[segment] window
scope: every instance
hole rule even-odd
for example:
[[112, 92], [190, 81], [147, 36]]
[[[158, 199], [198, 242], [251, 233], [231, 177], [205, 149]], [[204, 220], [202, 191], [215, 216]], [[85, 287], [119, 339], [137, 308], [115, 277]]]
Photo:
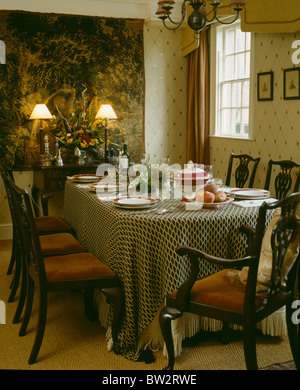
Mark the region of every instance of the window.
[[250, 132], [249, 125], [250, 119], [249, 107], [250, 97], [250, 74], [251, 52], [251, 33], [245, 33], [240, 30], [240, 22], [229, 25], [220, 25], [212, 27], [211, 44], [211, 76], [211, 134], [218, 136], [241, 138], [250, 138]]

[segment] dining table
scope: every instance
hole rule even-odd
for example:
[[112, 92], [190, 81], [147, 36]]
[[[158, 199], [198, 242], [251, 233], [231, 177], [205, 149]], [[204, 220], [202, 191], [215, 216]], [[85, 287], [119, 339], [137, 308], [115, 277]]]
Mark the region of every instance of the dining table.
[[[158, 317], [166, 295], [178, 288], [185, 279], [189, 271], [188, 259], [176, 253], [176, 247], [184, 245], [197, 248], [212, 255], [225, 258], [240, 258], [246, 254], [247, 246], [247, 237], [239, 230], [244, 224], [255, 228], [260, 207], [241, 207], [235, 202], [229, 202], [216, 208], [189, 209], [184, 202], [171, 196], [167, 199], [158, 200], [157, 204], [147, 209], [121, 208], [109, 197], [103, 199], [96, 191], [92, 191], [89, 184], [78, 182], [68, 178], [65, 184], [64, 201], [64, 218], [73, 227], [77, 237], [83, 246], [111, 268], [120, 279], [124, 293], [124, 304], [119, 332], [119, 341], [122, 355], [131, 360], [138, 360], [143, 350], [163, 347], [163, 339], [160, 331]], [[192, 336], [202, 327], [221, 327], [214, 320], [202, 319], [201, 323], [193, 317], [183, 316], [173, 330], [176, 355], [180, 353], [182, 340], [187, 336]], [[95, 292], [95, 303], [99, 312], [99, 320], [107, 329], [108, 349], [111, 349], [111, 332], [110, 328], [112, 311], [100, 292]], [[219, 266], [201, 260], [199, 278], [205, 277], [220, 270]], [[269, 222], [273, 213], [269, 213], [267, 217]]]

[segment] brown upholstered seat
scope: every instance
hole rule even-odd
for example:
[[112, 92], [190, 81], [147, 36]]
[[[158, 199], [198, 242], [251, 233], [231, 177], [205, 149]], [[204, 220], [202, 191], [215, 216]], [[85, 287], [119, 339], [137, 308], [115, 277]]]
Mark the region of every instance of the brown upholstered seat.
[[52, 234], [39, 236], [42, 251], [44, 256], [50, 256], [64, 254], [76, 253], [81, 252], [85, 252], [87, 251], [72, 234], [68, 233], [58, 233], [56, 234]]
[[[200, 302], [205, 305], [209, 305], [243, 313], [245, 292], [235, 286], [236, 285], [230, 281], [229, 273], [237, 275], [239, 271], [234, 269], [225, 269], [200, 280], [196, 281], [191, 290], [190, 295], [190, 302]], [[258, 307], [266, 297], [266, 292], [256, 293], [255, 307]], [[177, 292], [171, 294], [176, 297]]]
[[38, 233], [40, 235], [67, 232], [73, 234], [74, 232], [72, 226], [67, 223], [63, 218], [56, 216], [43, 216], [39, 217], [35, 217], [35, 221]]
[[[260, 208], [256, 227], [242, 230], [251, 236], [249, 249], [245, 257], [238, 259], [221, 259], [205, 253], [198, 249], [185, 246], [178, 247], [176, 251], [178, 255], [187, 259], [188, 276], [178, 289], [167, 295], [165, 307], [161, 310], [159, 319], [161, 329], [167, 349], [169, 359], [167, 369], [173, 369], [175, 360], [172, 334], [171, 321], [181, 317], [183, 313], [190, 313], [222, 321], [227, 324], [236, 324], [243, 327], [244, 349], [245, 360], [247, 369], [257, 369], [255, 330], [255, 324], [261, 321], [285, 305], [286, 319], [291, 350], [297, 369], [300, 369], [300, 324], [293, 320], [294, 314], [292, 305], [293, 301], [299, 297], [300, 221], [297, 212], [300, 202], [299, 192], [273, 203], [264, 203]], [[199, 280], [198, 277], [202, 260], [221, 266], [221, 270], [214, 274]], [[273, 217], [266, 230], [266, 215], [273, 211]]]
[[44, 258], [44, 262], [47, 281], [50, 282], [54, 281], [81, 280], [88, 280], [97, 279], [103, 277], [110, 278], [116, 278], [116, 274], [108, 267], [96, 257], [89, 253], [82, 254], [80, 253], [61, 256], [57, 256]]

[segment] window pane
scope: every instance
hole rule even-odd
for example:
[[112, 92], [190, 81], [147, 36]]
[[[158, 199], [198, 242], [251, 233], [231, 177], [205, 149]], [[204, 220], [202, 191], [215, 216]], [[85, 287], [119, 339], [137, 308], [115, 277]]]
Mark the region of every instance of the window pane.
[[234, 109], [232, 111], [231, 123], [231, 127], [233, 135], [235, 134], [239, 135], [241, 131], [241, 125], [240, 110]]
[[249, 109], [243, 109], [242, 112], [242, 123], [243, 127], [242, 132], [243, 134], [248, 135], [249, 131]]
[[250, 76], [250, 52], [248, 52], [244, 55], [246, 56], [245, 61], [245, 77], [249, 78]]
[[233, 80], [235, 76], [235, 69], [234, 60], [235, 60], [234, 56], [229, 56], [225, 58], [225, 68], [224, 81], [229, 80]]
[[236, 55], [236, 70], [235, 75], [236, 73], [236, 78], [240, 79], [245, 77], [245, 54], [243, 53]]
[[241, 28], [237, 28], [236, 31], [236, 52], [246, 51], [245, 50], [245, 33], [244, 33], [239, 29]]
[[230, 83], [226, 83], [223, 85], [222, 92], [222, 98], [221, 107], [230, 107], [231, 105], [231, 85]]
[[249, 103], [250, 89], [250, 85], [249, 81], [245, 81], [244, 83], [243, 81], [242, 98], [242, 106], [245, 107], [249, 107]]
[[241, 107], [241, 82], [237, 83], [234, 83], [232, 86], [232, 107]]
[[224, 54], [226, 55], [234, 53], [235, 49], [235, 38], [234, 40], [235, 33], [233, 28], [231, 28], [225, 30], [225, 49]]
[[231, 110], [229, 109], [226, 109], [222, 110], [220, 129], [222, 134], [224, 135], [229, 134], [231, 133], [230, 128], [231, 130]]

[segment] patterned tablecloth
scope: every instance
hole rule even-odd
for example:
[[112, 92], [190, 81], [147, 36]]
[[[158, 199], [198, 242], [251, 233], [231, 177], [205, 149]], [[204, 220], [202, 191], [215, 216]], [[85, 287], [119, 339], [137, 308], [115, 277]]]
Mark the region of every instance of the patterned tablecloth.
[[[120, 332], [120, 338], [122, 346], [122, 354], [128, 358], [134, 360], [138, 357], [138, 341], [141, 335], [154, 319], [166, 295], [178, 287], [185, 277], [187, 273], [186, 259], [176, 255], [175, 250], [178, 245], [187, 245], [198, 248], [212, 255], [229, 258], [237, 258], [245, 255], [246, 245], [246, 237], [239, 233], [239, 227], [243, 225], [255, 226], [258, 214], [258, 207], [244, 208], [229, 204], [222, 209], [187, 211], [183, 203], [173, 199], [160, 201], [166, 207], [175, 206], [175, 210], [161, 215], [118, 208], [108, 201], [100, 201], [96, 194], [87, 189], [87, 185], [77, 184], [68, 179], [65, 188], [64, 214], [65, 220], [73, 226], [81, 243], [92, 253], [114, 270], [121, 280], [125, 295], [125, 309]], [[204, 277], [218, 271], [218, 266], [202, 262], [199, 277]]]

